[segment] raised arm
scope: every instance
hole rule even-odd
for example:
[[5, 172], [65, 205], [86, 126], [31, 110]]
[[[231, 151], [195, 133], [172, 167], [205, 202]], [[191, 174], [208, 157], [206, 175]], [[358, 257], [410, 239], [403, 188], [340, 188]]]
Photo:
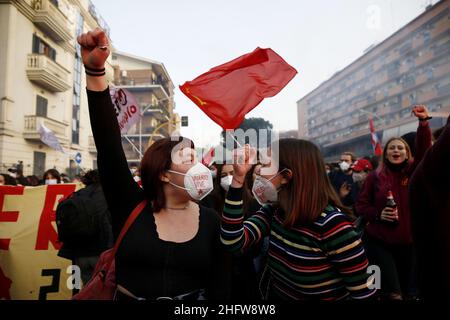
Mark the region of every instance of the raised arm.
[[[447, 169], [450, 162], [450, 116], [447, 124], [442, 133], [438, 139], [425, 155], [420, 166], [421, 173], [427, 180], [432, 181], [448, 181], [450, 178], [450, 170]], [[441, 188], [441, 184], [437, 183], [430, 183], [429, 185], [433, 186], [437, 189]]]
[[244, 217], [242, 195], [242, 187], [236, 188], [232, 185], [228, 191], [222, 215], [221, 230], [221, 241], [228, 251], [233, 252], [246, 252], [254, 245], [270, 233], [270, 226], [272, 218], [272, 212], [270, 207], [266, 206], [262, 207], [258, 212], [246, 220], [244, 222]]
[[233, 166], [234, 170], [233, 180], [230, 188], [227, 194], [222, 215], [221, 230], [221, 241], [230, 252], [245, 252], [253, 245], [269, 234], [272, 217], [271, 207], [265, 206], [250, 218], [244, 221], [243, 202], [243, 194], [242, 190], [247, 172], [251, 169], [256, 159], [256, 150], [246, 145], [244, 149], [237, 150], [234, 155], [234, 162]]
[[432, 137], [431, 132], [428, 121], [429, 117], [428, 110], [425, 105], [418, 105], [413, 107], [413, 112], [419, 120], [419, 124], [415, 141], [416, 149], [416, 153], [414, 158], [414, 162], [412, 168], [413, 171], [422, 160], [424, 156], [427, 151], [432, 145]]
[[81, 54], [86, 70], [87, 93], [91, 126], [97, 150], [97, 160], [102, 186], [109, 209], [111, 213], [114, 236], [117, 237], [128, 216], [136, 206], [143, 198], [143, 192], [131, 176], [121, 142], [121, 134], [110, 95], [107, 81], [104, 75], [105, 63], [110, 53], [108, 38], [102, 30], [97, 28], [93, 31], [79, 36], [77, 40], [81, 47]]

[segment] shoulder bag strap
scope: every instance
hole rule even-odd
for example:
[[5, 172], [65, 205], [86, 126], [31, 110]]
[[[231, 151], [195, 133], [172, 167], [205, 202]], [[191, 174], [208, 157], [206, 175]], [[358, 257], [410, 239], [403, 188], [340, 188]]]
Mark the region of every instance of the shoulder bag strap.
[[132, 212], [126, 221], [126, 222], [121, 231], [115, 243], [111, 257], [111, 260], [109, 261], [106, 269], [108, 269], [114, 258], [123, 238], [130, 227], [143, 210], [147, 204], [147, 200], [144, 200], [138, 204]]

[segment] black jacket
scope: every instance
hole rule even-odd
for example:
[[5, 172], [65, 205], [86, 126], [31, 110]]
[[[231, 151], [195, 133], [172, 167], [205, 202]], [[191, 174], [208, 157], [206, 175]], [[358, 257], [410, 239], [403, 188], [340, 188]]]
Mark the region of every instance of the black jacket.
[[98, 224], [99, 222], [99, 231], [96, 237], [87, 242], [71, 243], [64, 243], [59, 251], [58, 256], [69, 259], [73, 259], [77, 257], [99, 256], [103, 252], [113, 246], [113, 238], [111, 222], [111, 217], [102, 189], [101, 185], [99, 183], [90, 185], [76, 192], [81, 193], [92, 193], [92, 202], [97, 206], [96, 210], [99, 214]]

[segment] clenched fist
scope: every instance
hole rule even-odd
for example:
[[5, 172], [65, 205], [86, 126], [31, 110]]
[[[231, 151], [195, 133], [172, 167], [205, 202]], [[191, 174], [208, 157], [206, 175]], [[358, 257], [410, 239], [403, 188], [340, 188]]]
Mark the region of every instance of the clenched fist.
[[415, 105], [412, 110], [412, 111], [417, 118], [420, 119], [425, 119], [429, 117], [428, 112], [428, 110], [426, 106], [424, 105]]
[[110, 53], [109, 42], [108, 38], [103, 30], [97, 27], [95, 30], [82, 34], [77, 38], [77, 40], [81, 47], [81, 53], [83, 64], [87, 67], [93, 69], [103, 69], [106, 61]]

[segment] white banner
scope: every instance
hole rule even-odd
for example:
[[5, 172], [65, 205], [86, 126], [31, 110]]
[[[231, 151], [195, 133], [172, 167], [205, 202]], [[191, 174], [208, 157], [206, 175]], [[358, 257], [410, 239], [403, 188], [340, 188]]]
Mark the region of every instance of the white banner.
[[110, 93], [115, 109], [120, 129], [122, 134], [126, 134], [131, 127], [135, 124], [140, 121], [141, 117], [140, 109], [138, 103], [130, 92], [124, 89], [114, 88], [110, 87]]
[[39, 130], [40, 137], [41, 141], [50, 147], [56, 150], [66, 154], [65, 150], [63, 148], [59, 142], [54, 132], [49, 129], [42, 123], [41, 124]]

